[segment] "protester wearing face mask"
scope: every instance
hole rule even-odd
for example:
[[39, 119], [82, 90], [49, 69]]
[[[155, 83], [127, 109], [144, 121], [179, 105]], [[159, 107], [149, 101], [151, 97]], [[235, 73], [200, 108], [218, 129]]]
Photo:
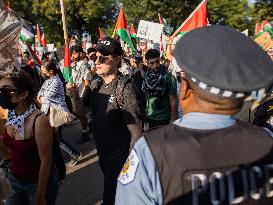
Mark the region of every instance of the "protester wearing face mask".
[[[56, 65], [52, 62], [48, 62], [41, 66], [41, 74], [44, 79], [46, 79], [41, 88], [39, 92], [37, 97], [37, 101], [41, 104], [41, 110], [46, 116], [50, 117], [49, 113], [53, 111], [52, 108], [67, 113], [69, 112], [65, 99], [64, 84], [64, 80], [61, 73], [60, 72], [56, 67]], [[77, 164], [82, 154], [74, 148], [62, 138], [62, 127], [60, 126], [55, 129], [57, 130], [60, 138], [60, 145], [62, 149], [68, 153], [71, 157], [72, 158], [69, 164], [71, 166], [73, 166]], [[49, 120], [53, 120], [55, 119], [51, 119]]]
[[5, 75], [0, 81], [0, 106], [5, 109], [8, 109], [8, 117], [5, 130], [3, 134], [3, 141], [10, 153], [11, 161], [8, 173], [8, 178], [13, 191], [8, 198], [6, 204], [8, 205], [21, 204], [37, 204], [41, 205], [50, 204], [55, 204], [58, 190], [58, 172], [56, 168], [52, 163], [53, 132], [48, 120], [36, 107], [33, 100], [35, 93], [33, 81], [31, 79], [25, 72], [16, 72]]

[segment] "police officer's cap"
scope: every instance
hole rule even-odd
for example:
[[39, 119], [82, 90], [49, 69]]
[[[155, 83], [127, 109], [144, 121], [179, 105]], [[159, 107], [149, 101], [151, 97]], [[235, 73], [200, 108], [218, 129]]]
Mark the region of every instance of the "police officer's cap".
[[266, 88], [273, 83], [273, 63], [267, 54], [260, 48], [261, 47], [248, 37], [235, 30], [225, 26], [216, 25], [200, 28], [192, 31], [188, 33], [177, 42], [174, 54], [179, 66], [185, 71], [187, 78], [189, 78], [201, 88], [212, 94], [220, 97], [237, 98], [242, 98], [252, 91], [258, 90], [262, 88]]

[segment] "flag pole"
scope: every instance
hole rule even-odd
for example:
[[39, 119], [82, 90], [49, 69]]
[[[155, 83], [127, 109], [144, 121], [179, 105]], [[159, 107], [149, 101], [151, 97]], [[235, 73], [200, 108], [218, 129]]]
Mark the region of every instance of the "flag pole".
[[112, 38], [114, 38], [116, 29], [114, 29], [112, 36]]
[[63, 28], [64, 34], [64, 38], [66, 44], [68, 41], [67, 26], [65, 12], [64, 0], [60, 0], [61, 9], [62, 17]]
[[[61, 9], [62, 17], [63, 29], [64, 33], [65, 47], [65, 54], [64, 65], [66, 60], [66, 55], [68, 55], [70, 59], [69, 48], [69, 42], [68, 37], [67, 24], [66, 20], [65, 9], [64, 0], [60, 0]], [[74, 87], [72, 75], [72, 71], [70, 67], [69, 69], [70, 69], [68, 76], [69, 80], [67, 86], [67, 88], [71, 88]], [[68, 49], [68, 54], [67, 51], [67, 47]]]

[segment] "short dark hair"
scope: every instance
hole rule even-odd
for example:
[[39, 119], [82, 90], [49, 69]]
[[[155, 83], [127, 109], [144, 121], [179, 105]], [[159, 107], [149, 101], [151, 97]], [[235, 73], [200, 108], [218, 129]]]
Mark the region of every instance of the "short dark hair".
[[143, 58], [141, 54], [137, 53], [133, 55], [132, 58], [136, 60], [138, 62], [142, 62], [143, 60]]
[[23, 54], [28, 56], [29, 57], [30, 56], [30, 52], [28, 51], [24, 51]]
[[92, 52], [96, 52], [96, 49], [91, 47], [87, 49], [87, 52], [88, 54]]
[[153, 58], [157, 58], [160, 57], [160, 52], [158, 50], [154, 49], [150, 49], [146, 52], [145, 57], [145, 59], [148, 60]]
[[4, 78], [7, 78], [11, 80], [18, 89], [20, 93], [21, 92], [28, 91], [28, 95], [26, 99], [28, 103], [32, 103], [34, 99], [36, 92], [34, 81], [32, 79], [29, 74], [24, 71], [14, 71], [16, 72], [12, 72], [5, 75]]
[[81, 45], [78, 44], [74, 46], [71, 48], [71, 53], [74, 51], [78, 53], [81, 52], [83, 53], [83, 49]]
[[56, 74], [58, 69], [57, 68], [55, 63], [51, 61], [47, 62], [46, 61], [43, 65], [47, 71], [53, 70], [51, 71], [55, 72], [53, 73]]

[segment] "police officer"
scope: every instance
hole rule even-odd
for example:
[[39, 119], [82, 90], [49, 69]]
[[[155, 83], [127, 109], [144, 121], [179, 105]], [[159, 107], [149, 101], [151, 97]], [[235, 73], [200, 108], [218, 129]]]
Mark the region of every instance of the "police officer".
[[185, 71], [185, 76], [182, 81], [180, 89], [180, 103], [184, 116], [170, 125], [149, 131], [137, 141], [126, 162], [119, 176], [116, 197], [116, 205], [135, 204], [171, 204], [196, 205], [237, 204], [250, 205], [254, 204], [265, 205], [273, 204], [273, 150], [272, 134], [267, 130], [245, 122], [235, 120], [232, 116], [240, 111], [244, 99], [252, 91], [267, 87], [273, 83], [272, 66], [272, 61], [258, 45], [250, 39], [242, 34], [228, 27], [217, 25], [194, 30], [188, 33], [178, 41], [174, 54], [179, 66]]

